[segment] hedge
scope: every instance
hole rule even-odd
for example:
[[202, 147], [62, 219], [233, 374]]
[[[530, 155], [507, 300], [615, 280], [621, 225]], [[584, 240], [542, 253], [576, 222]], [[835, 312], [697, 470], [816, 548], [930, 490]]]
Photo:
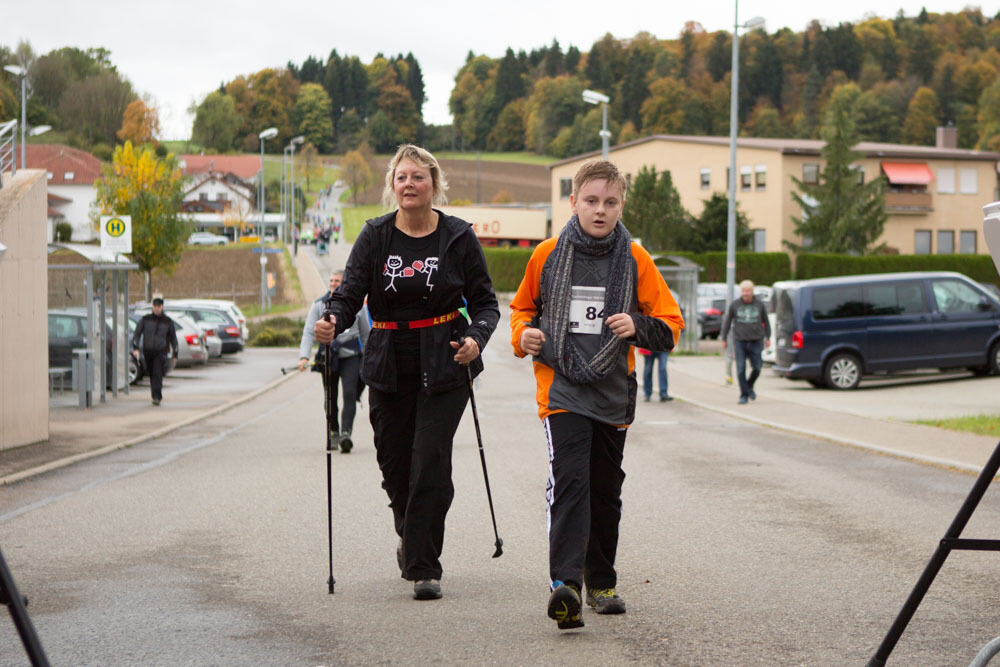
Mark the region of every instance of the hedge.
[[512, 292], [517, 290], [524, 276], [528, 261], [534, 248], [511, 248], [483, 247], [489, 273], [493, 283], [494, 290], [498, 292]]
[[[769, 285], [776, 281], [789, 279], [793, 276], [790, 257], [787, 253], [774, 252], [768, 253], [736, 252], [736, 283], [748, 278], [759, 285]], [[726, 261], [727, 253], [723, 251], [707, 252], [708, 253], [673, 252], [669, 254], [685, 258], [703, 267], [704, 271], [699, 273], [698, 282], [726, 282]], [[659, 265], [674, 264], [664, 256], [656, 260]]]
[[1000, 284], [1000, 278], [990, 255], [967, 254], [957, 255], [882, 255], [852, 256], [831, 254], [803, 253], [797, 257], [795, 275], [796, 279], [803, 279], [844, 275], [903, 272], [908, 271], [954, 271], [965, 275], [976, 281]]

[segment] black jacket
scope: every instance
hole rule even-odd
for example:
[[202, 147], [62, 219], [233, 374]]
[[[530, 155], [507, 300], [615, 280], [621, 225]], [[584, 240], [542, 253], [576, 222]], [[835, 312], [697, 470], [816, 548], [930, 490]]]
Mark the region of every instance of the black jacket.
[[[455, 352], [448, 343], [462, 336], [472, 337], [483, 351], [499, 320], [499, 310], [481, 246], [469, 223], [436, 210], [439, 216], [439, 261], [434, 287], [425, 304], [428, 317], [446, 314], [466, 305], [472, 323], [460, 317], [445, 324], [420, 329], [421, 385], [426, 393], [435, 393], [450, 390], [467, 382], [466, 368], [452, 360]], [[369, 311], [374, 321], [393, 321], [381, 283], [381, 272], [389, 250], [396, 212], [392, 213], [367, 221], [353, 247], [342, 283], [333, 295], [332, 308], [338, 334], [351, 326], [367, 295]], [[398, 390], [392, 329], [372, 329], [365, 347], [361, 375], [366, 384], [382, 391], [393, 392]], [[483, 370], [482, 356], [478, 356], [469, 366], [474, 377]]]
[[141, 318], [136, 327], [132, 340], [133, 346], [140, 349], [145, 353], [164, 353], [171, 349], [175, 358], [178, 353], [178, 342], [174, 322], [166, 315], [156, 315], [152, 313], [148, 313]]

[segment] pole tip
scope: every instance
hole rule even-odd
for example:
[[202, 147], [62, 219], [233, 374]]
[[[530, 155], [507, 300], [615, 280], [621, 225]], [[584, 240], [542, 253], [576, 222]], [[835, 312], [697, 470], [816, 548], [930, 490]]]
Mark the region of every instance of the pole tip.
[[330, 595], [334, 594], [334, 589], [335, 581], [333, 577], [331, 576], [328, 580], [328, 591]]

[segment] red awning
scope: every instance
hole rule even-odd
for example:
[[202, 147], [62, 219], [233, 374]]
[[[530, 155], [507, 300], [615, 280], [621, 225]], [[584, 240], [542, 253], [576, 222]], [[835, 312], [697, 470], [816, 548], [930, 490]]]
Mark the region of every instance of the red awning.
[[890, 183], [900, 185], [926, 185], [934, 181], [934, 176], [930, 169], [926, 163], [915, 163], [881, 162], [881, 168], [887, 177]]

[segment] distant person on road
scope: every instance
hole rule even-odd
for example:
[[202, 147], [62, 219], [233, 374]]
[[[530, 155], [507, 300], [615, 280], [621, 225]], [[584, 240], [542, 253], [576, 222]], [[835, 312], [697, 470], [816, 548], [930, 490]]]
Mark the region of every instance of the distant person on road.
[[546, 611], [561, 630], [583, 626], [581, 592], [586, 585], [586, 602], [600, 614], [622, 614], [627, 608], [617, 592], [616, 556], [621, 515], [622, 463], [627, 427], [634, 419], [636, 392], [633, 345], [653, 350], [671, 350], [684, 326], [683, 316], [668, 287], [647, 251], [633, 241], [621, 220], [627, 182], [613, 163], [598, 159], [584, 164], [575, 174], [570, 199], [573, 215], [558, 237], [549, 239], [536, 246], [511, 305], [512, 344], [516, 357], [533, 356], [538, 411], [543, 423], [549, 451], [548, 512], [550, 594]]
[[[754, 385], [761, 372], [763, 348], [770, 345], [770, 324], [766, 307], [754, 294], [754, 283], [748, 279], [740, 283], [741, 296], [733, 301], [727, 309], [720, 333], [723, 349], [727, 347], [728, 336], [731, 325], [733, 329], [733, 341], [736, 372], [741, 393], [738, 403], [743, 404], [756, 399]], [[746, 375], [746, 364], [748, 360], [752, 369], [749, 379]]]
[[293, 243], [293, 257], [297, 255], [297, 250], [300, 240], [301, 235], [299, 227], [297, 225], [293, 225], [292, 229]]
[[665, 402], [673, 400], [668, 391], [668, 365], [669, 351], [652, 352], [643, 348], [637, 348], [644, 361], [643, 372], [643, 390], [645, 402], [650, 402], [653, 391], [653, 377], [654, 365], [658, 365], [657, 377], [659, 386], [659, 402]]
[[[336, 406], [338, 395], [338, 378], [343, 391], [343, 404], [339, 422], [333, 415], [335, 432], [331, 441], [334, 447], [339, 447], [342, 453], [349, 453], [353, 447], [352, 433], [360, 387], [359, 379], [364, 345], [370, 329], [367, 314], [359, 314], [350, 328], [338, 335], [330, 345], [321, 345], [315, 370], [321, 371], [320, 364], [332, 360], [334, 370], [331, 386], [324, 386], [325, 392], [332, 392], [332, 404]], [[329, 281], [329, 292], [315, 301], [309, 311], [303, 330], [300, 346], [299, 371], [307, 369], [314, 341], [314, 330], [316, 322], [321, 318], [325, 308], [325, 300], [342, 284], [343, 270], [336, 270], [331, 273]], [[324, 382], [327, 376], [323, 374]]]
[[133, 353], [137, 358], [141, 349], [146, 371], [150, 378], [152, 405], [157, 406], [161, 404], [163, 378], [167, 369], [168, 355], [175, 361], [178, 354], [178, 343], [174, 322], [164, 314], [164, 300], [158, 297], [152, 300], [152, 312], [143, 316], [138, 323], [132, 337]]
[[[426, 150], [408, 143], [400, 147], [389, 163], [382, 202], [397, 209], [365, 223], [352, 249], [341, 287], [333, 294], [333, 321], [318, 320], [314, 330], [318, 341], [327, 342], [351, 325], [366, 296], [373, 323], [363, 360], [362, 377], [369, 388], [370, 415], [379, 465], [400, 541], [395, 555], [403, 578], [414, 582], [415, 599], [440, 599], [445, 518], [454, 496], [451, 461], [453, 438], [469, 397], [469, 380], [483, 371], [481, 353], [498, 323], [499, 309], [480, 244], [469, 223], [432, 207], [445, 203], [446, 180], [436, 158]], [[458, 310], [465, 304], [470, 322]]]

